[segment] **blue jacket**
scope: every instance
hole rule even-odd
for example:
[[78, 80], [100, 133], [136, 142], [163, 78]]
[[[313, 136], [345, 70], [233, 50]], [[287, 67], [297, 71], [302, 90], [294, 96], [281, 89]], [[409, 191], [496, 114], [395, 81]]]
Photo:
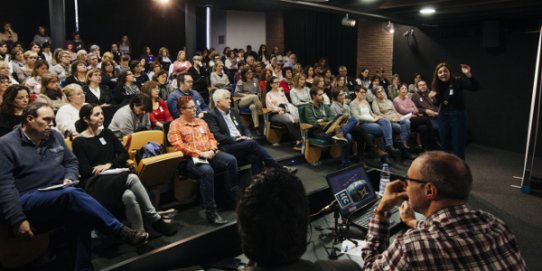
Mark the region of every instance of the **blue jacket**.
[[0, 209], [2, 213], [2, 217], [11, 225], [15, 225], [26, 219], [19, 199], [22, 194], [39, 188], [61, 183], [65, 179], [77, 180], [78, 174], [78, 161], [66, 144], [61, 134], [55, 130], [52, 130], [49, 138], [42, 143], [39, 147], [27, 138], [20, 127], [0, 138]]
[[179, 117], [180, 113], [177, 108], [178, 100], [181, 96], [191, 96], [196, 106], [196, 110], [197, 110], [196, 114], [199, 115], [202, 111], [209, 112], [210, 110], [208, 106], [205, 102], [201, 94], [195, 90], [191, 90], [190, 92], [186, 93], [180, 90], [181, 89], [177, 89], [169, 95], [167, 101], [168, 108], [173, 118], [175, 119]]

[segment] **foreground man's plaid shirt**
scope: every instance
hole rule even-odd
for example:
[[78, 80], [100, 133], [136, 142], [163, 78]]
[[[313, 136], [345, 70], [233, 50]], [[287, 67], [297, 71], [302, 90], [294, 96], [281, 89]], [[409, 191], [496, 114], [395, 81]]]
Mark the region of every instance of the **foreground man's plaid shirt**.
[[486, 270], [490, 271], [499, 270], [526, 270], [525, 263], [518, 249], [514, 236], [504, 222], [490, 214], [479, 210], [469, 210], [464, 204], [439, 210], [422, 222], [418, 222], [417, 227], [409, 230], [397, 237], [389, 247], [389, 222], [373, 218], [370, 222], [367, 237], [367, 246], [363, 249], [362, 254], [364, 261], [364, 270]]

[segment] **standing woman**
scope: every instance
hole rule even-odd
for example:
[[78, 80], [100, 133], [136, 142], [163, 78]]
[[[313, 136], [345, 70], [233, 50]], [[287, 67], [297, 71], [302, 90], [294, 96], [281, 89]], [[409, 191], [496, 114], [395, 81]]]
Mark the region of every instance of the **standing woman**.
[[122, 55], [130, 55], [131, 53], [131, 45], [129, 39], [127, 35], [123, 35], [120, 42], [119, 43], [119, 50]]
[[142, 92], [146, 94], [151, 97], [152, 105], [152, 110], [150, 113], [150, 121], [152, 127], [158, 127], [163, 130], [163, 125], [164, 123], [172, 121], [173, 119], [170, 113], [167, 105], [165, 101], [161, 99], [159, 95], [160, 93], [160, 86], [158, 82], [152, 81], [146, 81], [142, 88]]
[[182, 74], [186, 74], [192, 65], [186, 58], [186, 54], [184, 50], [180, 50], [177, 55], [177, 60], [170, 66], [169, 71], [169, 76], [173, 75], [174, 78], [178, 77], [178, 75]]
[[7, 88], [3, 95], [3, 101], [0, 107], [0, 137], [10, 132], [17, 125], [21, 123], [23, 119], [22, 114], [24, 109], [29, 103], [29, 90], [26, 86], [18, 85], [12, 85]]
[[157, 59], [161, 66], [163, 70], [164, 70], [168, 71], [170, 66], [172, 62], [170, 58], [169, 57], [169, 50], [165, 47], [161, 47], [159, 50]]
[[73, 140], [73, 152], [79, 161], [79, 171], [83, 180], [83, 186], [85, 190], [105, 207], [113, 213], [118, 213], [119, 209], [125, 208], [126, 216], [133, 229], [144, 231], [144, 220], [150, 223], [155, 230], [167, 236], [174, 235], [177, 231], [175, 226], [165, 222], [156, 211], [149, 198], [147, 193], [138, 176], [127, 171], [115, 174], [100, 175], [107, 170], [125, 167], [129, 155], [121, 143], [109, 129], [103, 128], [104, 118], [103, 111], [99, 105], [84, 104], [79, 113], [80, 118], [76, 123], [77, 131], [81, 134]]
[[470, 66], [465, 64], [461, 64], [461, 71], [465, 77], [454, 78], [450, 65], [446, 63], [439, 63], [436, 67], [433, 77], [432, 86], [432, 91], [436, 92], [437, 103], [440, 108], [438, 119], [441, 144], [444, 151], [450, 152], [465, 160], [465, 153], [467, 126], [467, 116], [465, 111], [464, 90], [475, 91], [480, 89], [479, 82], [473, 77]]

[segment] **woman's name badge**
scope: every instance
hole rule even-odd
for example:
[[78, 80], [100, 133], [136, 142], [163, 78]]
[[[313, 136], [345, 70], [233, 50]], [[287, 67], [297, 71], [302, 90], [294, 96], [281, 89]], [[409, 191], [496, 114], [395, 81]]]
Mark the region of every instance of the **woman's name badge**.
[[449, 95], [452, 96], [450, 95], [454, 95], [454, 90], [452, 89], [449, 90]]
[[99, 140], [100, 141], [102, 145], [106, 145], [107, 144], [106, 140], [102, 137], [100, 137]]
[[164, 109], [160, 106], [159, 108], [160, 112], [164, 112]]
[[205, 129], [203, 127], [199, 127], [199, 130], [201, 134], [205, 134]]

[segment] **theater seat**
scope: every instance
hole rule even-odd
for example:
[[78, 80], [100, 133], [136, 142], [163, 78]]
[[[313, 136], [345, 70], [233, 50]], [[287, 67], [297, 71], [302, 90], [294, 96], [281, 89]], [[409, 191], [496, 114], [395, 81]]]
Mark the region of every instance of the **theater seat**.
[[134, 160], [135, 156], [135, 153], [148, 143], [152, 141], [164, 146], [165, 141], [164, 140], [164, 132], [160, 130], [150, 130], [144, 131], [137, 132], [127, 136], [123, 136], [123, 143], [129, 153], [130, 159]]
[[307, 123], [304, 117], [304, 112], [307, 106], [300, 106], [298, 108], [303, 141], [303, 151], [305, 159], [309, 164], [314, 165], [319, 165], [321, 156], [323, 150], [329, 150], [330, 156], [334, 159], [340, 158], [342, 150], [340, 145], [336, 144], [330, 143], [328, 141], [316, 138], [309, 138], [309, 132], [313, 127], [311, 124]]
[[19, 239], [14, 237], [9, 227], [2, 222], [0, 222], [0, 270], [20, 268], [30, 263], [46, 253], [49, 245], [49, 234], [48, 232], [35, 235], [31, 240], [25, 240]]
[[177, 170], [180, 163], [183, 158], [183, 153], [179, 151], [142, 159], [136, 166], [136, 172], [144, 186], [148, 188], [149, 191], [154, 192], [155, 196], [154, 203], [156, 207], [159, 203], [160, 197], [160, 188], [164, 185], [168, 185], [178, 178]]

